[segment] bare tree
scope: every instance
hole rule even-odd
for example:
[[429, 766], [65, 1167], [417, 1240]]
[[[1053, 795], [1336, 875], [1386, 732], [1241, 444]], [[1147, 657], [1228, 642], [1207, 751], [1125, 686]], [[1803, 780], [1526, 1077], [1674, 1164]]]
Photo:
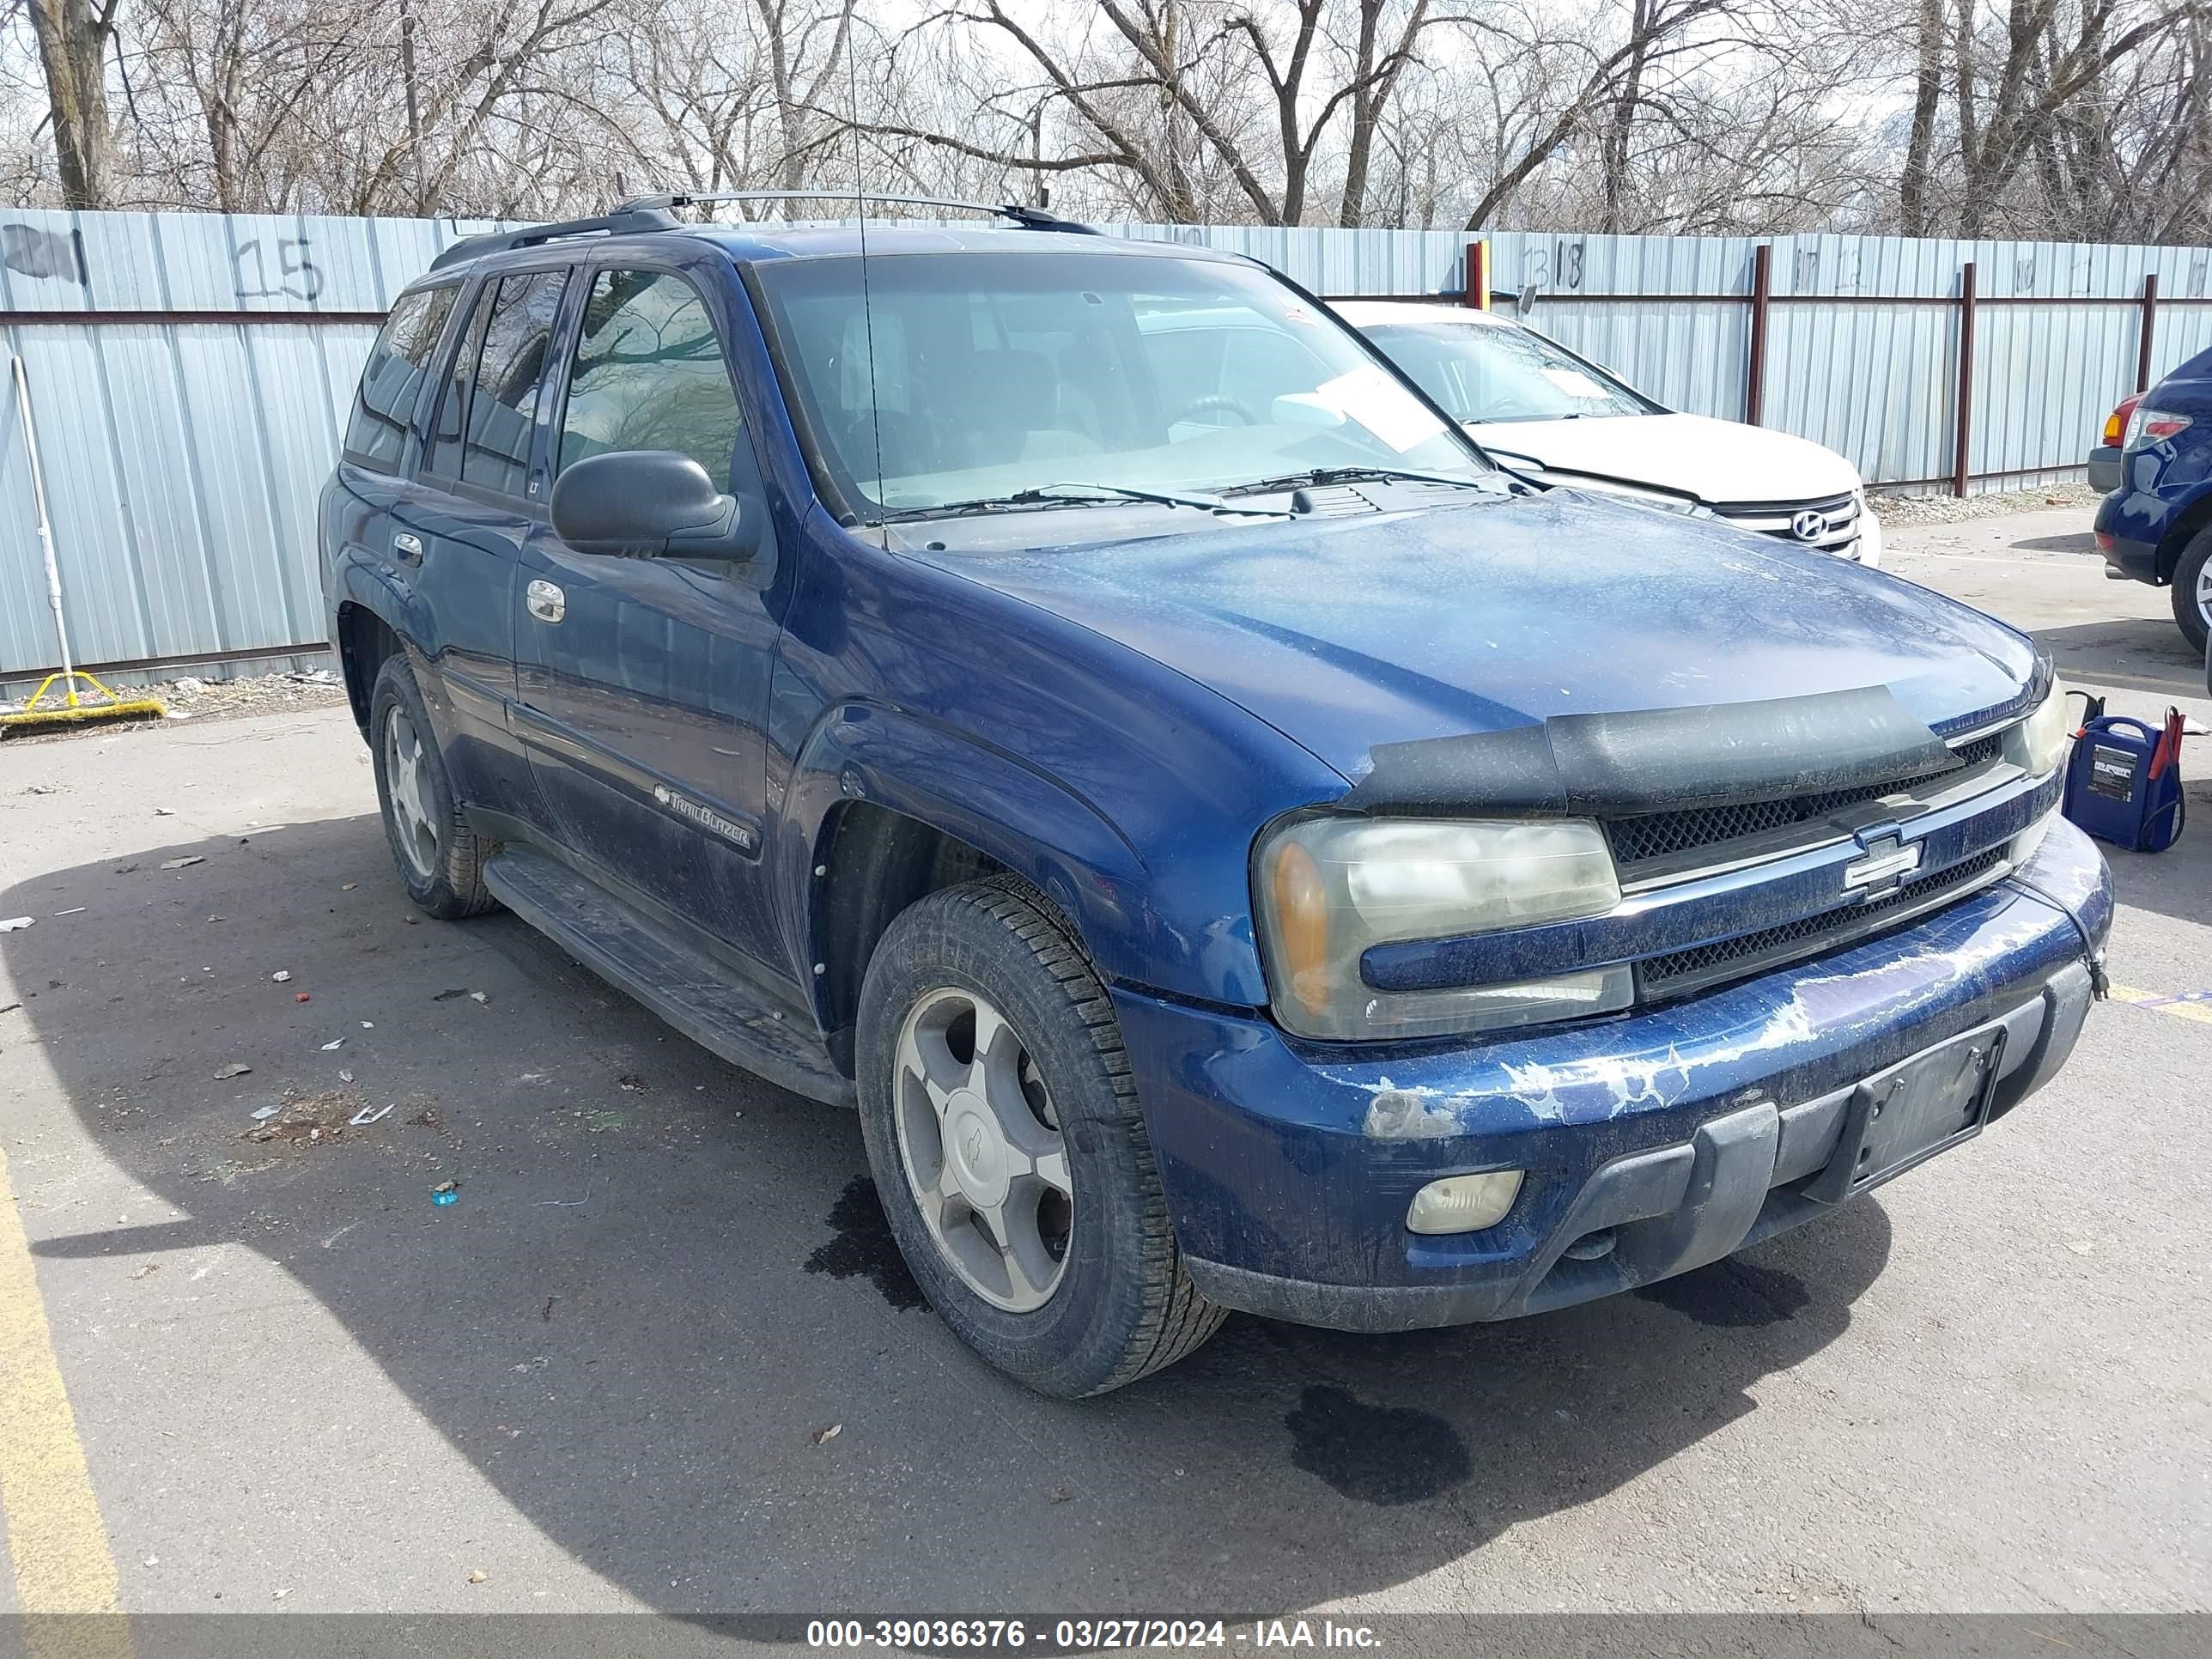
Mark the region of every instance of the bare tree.
[[1870, 14], [1855, 0], [0, 0], [28, 20], [36, 58], [0, 58], [0, 190], [20, 201], [271, 210], [550, 216], [586, 210], [636, 188], [846, 188], [1043, 201], [1091, 216], [1147, 221], [1721, 232], [1838, 228], [1960, 234], [2163, 239], [2212, 235], [2204, 177], [2212, 150], [2212, 0], [1923, 0], [1900, 15]]
[[121, 0], [25, 0], [46, 80], [49, 117], [64, 207], [94, 210], [107, 205], [112, 146], [106, 95], [106, 55], [115, 32]]
[[1945, 40], [1945, 0], [1919, 0], [1915, 42], [1914, 97], [1909, 135], [1899, 179], [1899, 203], [1902, 229], [1906, 235], [1926, 235], [1929, 221], [1929, 179], [1936, 134], [1936, 124], [1943, 88], [1943, 58]]
[[808, 183], [809, 169], [835, 131], [817, 112], [836, 78], [849, 72], [848, 52], [855, 0], [752, 0], [760, 24], [760, 40], [775, 97], [781, 145], [779, 172], [785, 188], [797, 190]]

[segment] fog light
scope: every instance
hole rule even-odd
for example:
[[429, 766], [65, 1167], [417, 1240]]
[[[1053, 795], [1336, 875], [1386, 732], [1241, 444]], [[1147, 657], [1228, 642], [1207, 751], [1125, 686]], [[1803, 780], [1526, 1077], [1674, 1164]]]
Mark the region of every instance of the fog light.
[[1524, 1171], [1515, 1170], [1449, 1177], [1427, 1185], [1415, 1194], [1407, 1212], [1407, 1228], [1418, 1234], [1441, 1235], [1477, 1231], [1496, 1224], [1510, 1209], [1520, 1190]]

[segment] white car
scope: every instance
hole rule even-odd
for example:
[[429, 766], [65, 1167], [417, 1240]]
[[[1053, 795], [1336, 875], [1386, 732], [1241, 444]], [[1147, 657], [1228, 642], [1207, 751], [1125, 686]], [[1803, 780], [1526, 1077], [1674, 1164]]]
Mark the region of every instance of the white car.
[[1550, 483], [1617, 495], [1686, 513], [1709, 514], [1739, 526], [1822, 550], [1872, 568], [1880, 564], [1882, 536], [1855, 466], [1826, 446], [1771, 429], [1669, 410], [1535, 331], [1490, 313], [1460, 306], [1407, 301], [1347, 301], [1334, 307], [1498, 459]]

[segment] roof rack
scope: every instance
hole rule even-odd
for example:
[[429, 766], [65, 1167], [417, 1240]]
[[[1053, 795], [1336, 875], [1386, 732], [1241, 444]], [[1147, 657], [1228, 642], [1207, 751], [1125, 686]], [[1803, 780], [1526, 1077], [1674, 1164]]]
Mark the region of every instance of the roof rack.
[[1006, 217], [1022, 228], [1091, 235], [1101, 234], [1091, 227], [1056, 217], [1040, 209], [1014, 204], [992, 204], [921, 197], [865, 195], [848, 191], [801, 190], [660, 194], [624, 201], [605, 215], [473, 235], [455, 242], [435, 257], [429, 268], [434, 270], [491, 254], [572, 236], [653, 232], [682, 228], [672, 210], [725, 203], [804, 199], [928, 207], [976, 212]]
[[616, 234], [679, 228], [680, 222], [670, 213], [646, 204], [623, 204], [605, 216], [536, 225], [512, 231], [487, 233], [462, 239], [442, 251], [430, 264], [433, 270], [489, 254], [531, 246], [561, 238], [585, 234]]
[[1093, 235], [1100, 234], [1090, 226], [1057, 217], [1041, 209], [1013, 204], [996, 204], [915, 196], [873, 195], [848, 191], [818, 190], [750, 190], [718, 192], [687, 192], [645, 196], [623, 202], [615, 210], [616, 216], [631, 212], [665, 214], [675, 209], [730, 203], [800, 200], [842, 201], [866, 205], [883, 204], [925, 207], [975, 212], [1006, 218], [1021, 228]]

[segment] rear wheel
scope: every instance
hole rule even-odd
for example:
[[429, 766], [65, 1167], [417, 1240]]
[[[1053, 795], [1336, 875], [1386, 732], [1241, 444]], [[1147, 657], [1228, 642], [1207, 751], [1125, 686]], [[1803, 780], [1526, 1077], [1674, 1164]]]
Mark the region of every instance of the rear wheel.
[[2174, 569], [2172, 586], [2172, 602], [2177, 624], [2196, 650], [2204, 652], [2212, 628], [2212, 526], [2198, 532], [2184, 549]]
[[1190, 1353], [1217, 1329], [1225, 1313], [1202, 1298], [1183, 1269], [1110, 1001], [1072, 935], [1024, 886], [1004, 877], [951, 888], [922, 899], [896, 919], [869, 964], [857, 1030], [860, 1094], [867, 1157], [896, 1241], [932, 1304], [956, 1334], [994, 1364], [1045, 1395], [1074, 1398], [1117, 1389]]
[[394, 653], [380, 669], [372, 694], [370, 726], [375, 778], [388, 843], [410, 899], [433, 916], [453, 921], [492, 909], [497, 903], [483, 884], [480, 872], [489, 848], [470, 830], [459, 805], [410, 666], [404, 654]]

